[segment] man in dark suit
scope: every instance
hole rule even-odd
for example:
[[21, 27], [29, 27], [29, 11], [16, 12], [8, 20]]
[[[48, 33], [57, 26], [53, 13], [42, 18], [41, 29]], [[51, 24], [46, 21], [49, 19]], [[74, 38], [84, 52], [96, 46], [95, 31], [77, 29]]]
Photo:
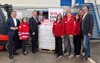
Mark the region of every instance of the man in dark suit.
[[37, 16], [37, 12], [34, 10], [32, 13], [33, 16], [29, 19], [30, 32], [31, 37], [32, 41], [31, 39], [32, 47], [32, 53], [35, 53], [38, 49], [38, 23]]
[[45, 18], [43, 15], [43, 11], [40, 11], [38, 17], [37, 17], [39, 22], [43, 22]]
[[90, 57], [90, 43], [89, 38], [92, 34], [93, 29], [94, 25], [94, 20], [93, 15], [88, 12], [88, 7], [84, 6], [83, 5], [82, 9], [84, 16], [83, 14], [82, 22], [81, 26], [83, 35], [83, 42], [85, 55], [82, 59], [82, 61], [84, 61]]
[[13, 11], [11, 14], [11, 18], [8, 18], [7, 20], [6, 27], [8, 30], [9, 41], [8, 39], [9, 45], [8, 47], [9, 51], [8, 49], [9, 54], [9, 58], [12, 59], [13, 59], [13, 55], [18, 55], [18, 52], [17, 54], [16, 49], [18, 45], [18, 27], [20, 23], [20, 22], [16, 17], [16, 11]]

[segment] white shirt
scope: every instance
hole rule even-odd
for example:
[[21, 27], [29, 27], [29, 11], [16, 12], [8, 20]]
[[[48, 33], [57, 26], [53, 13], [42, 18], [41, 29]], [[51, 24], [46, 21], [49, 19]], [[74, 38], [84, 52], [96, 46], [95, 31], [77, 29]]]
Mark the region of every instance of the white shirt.
[[15, 26], [17, 26], [17, 22], [16, 18], [13, 18], [13, 19]]
[[36, 16], [35, 18], [33, 15], [33, 17], [36, 21], [37, 22]]
[[39, 16], [39, 22], [42, 18], [42, 16]]
[[86, 12], [83, 16], [82, 21], [84, 19], [87, 14]]

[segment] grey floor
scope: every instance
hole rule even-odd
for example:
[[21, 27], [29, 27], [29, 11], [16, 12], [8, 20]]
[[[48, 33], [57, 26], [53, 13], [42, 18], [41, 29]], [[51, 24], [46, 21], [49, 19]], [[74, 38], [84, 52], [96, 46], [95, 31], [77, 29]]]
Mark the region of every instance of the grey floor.
[[[24, 56], [22, 53], [22, 49], [20, 49], [18, 50], [19, 54], [18, 56], [14, 56], [14, 59], [12, 60], [8, 58], [8, 53], [5, 51], [0, 51], [0, 63], [91, 63], [88, 61], [84, 62], [80, 62], [80, 58], [77, 58], [75, 57], [71, 59], [68, 58], [68, 56], [64, 56], [61, 58], [60, 59], [56, 58], [56, 56], [52, 53], [54, 52], [42, 52], [44, 51], [40, 52], [35, 53], [37, 54], [33, 54], [31, 53], [31, 49], [29, 46], [27, 49], [29, 53], [27, 56]], [[100, 42], [94, 42], [96, 43], [91, 43], [91, 48], [92, 58], [96, 63], [100, 63]]]

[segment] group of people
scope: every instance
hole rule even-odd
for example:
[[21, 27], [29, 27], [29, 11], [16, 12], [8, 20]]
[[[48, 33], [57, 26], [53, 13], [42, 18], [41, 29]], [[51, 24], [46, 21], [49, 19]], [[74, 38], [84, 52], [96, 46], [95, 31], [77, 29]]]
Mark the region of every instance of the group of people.
[[[88, 12], [89, 9], [87, 8], [89, 7], [83, 6], [81, 10], [80, 9], [79, 14], [78, 12], [74, 18], [74, 15], [69, 11], [71, 10], [66, 10], [66, 14], [63, 18], [61, 14], [58, 14], [56, 20], [55, 22], [54, 20], [52, 31], [53, 29], [53, 33], [55, 37], [55, 50], [54, 54], [59, 58], [61, 58], [63, 54], [64, 55], [69, 55], [69, 59], [70, 58], [74, 57], [74, 54], [77, 58], [78, 57], [82, 54], [80, 53], [83, 52], [86, 54], [82, 57], [83, 62], [84, 61], [89, 58], [91, 57], [90, 50], [90, 44], [89, 37], [93, 35], [92, 34], [94, 24], [94, 20], [93, 15]], [[64, 50], [63, 52], [62, 43], [62, 39], [64, 39]]]
[[[63, 18], [61, 14], [58, 14], [56, 20], [57, 21], [54, 21], [52, 30], [53, 32], [53, 34], [55, 38], [55, 49], [54, 54], [59, 58], [61, 58], [63, 54], [65, 55], [69, 55], [69, 58], [72, 58], [75, 54], [78, 58], [80, 56], [82, 49], [85, 54], [83, 58], [83, 60], [86, 60], [89, 56], [90, 58], [90, 45], [89, 38], [92, 34], [94, 23], [93, 15], [88, 12], [88, 7], [84, 6], [83, 6], [81, 10], [79, 12], [74, 18], [74, 15], [69, 11], [71, 10], [66, 10], [66, 14]], [[28, 41], [29, 37], [30, 34], [32, 46], [32, 52], [33, 54], [37, 52], [38, 50], [38, 26], [43, 20], [44, 22], [45, 17], [43, 16], [43, 12], [41, 11], [39, 12], [39, 16], [37, 16], [37, 12], [35, 10], [32, 12], [32, 16], [33, 17], [29, 18], [29, 23], [26, 17], [22, 18], [21, 23], [20, 22], [16, 17], [16, 11], [13, 11], [11, 14], [11, 18], [8, 18], [7, 20], [6, 27], [8, 30], [9, 42], [8, 40], [9, 44], [8, 49], [9, 54], [9, 58], [11, 59], [15, 58], [13, 56], [19, 54], [16, 51], [18, 43], [18, 39], [16, 38], [20, 37], [19, 38], [22, 42], [23, 54], [26, 55], [29, 53], [26, 50], [26, 45]], [[62, 40], [63, 42], [62, 37], [64, 40], [64, 52], [62, 46]]]
[[8, 41], [9, 45], [8, 46], [9, 58], [12, 59], [15, 57], [12, 55], [18, 55], [18, 53], [16, 52], [19, 41], [17, 40], [20, 39], [22, 43], [22, 45], [23, 51], [22, 51], [24, 55], [27, 55], [28, 53], [26, 50], [26, 46], [28, 42], [29, 36], [31, 37], [32, 49], [32, 53], [35, 54], [38, 50], [38, 25], [41, 24], [42, 20], [43, 22], [45, 18], [43, 15], [43, 12], [41, 11], [39, 12], [39, 16], [37, 16], [37, 12], [35, 10], [32, 12], [32, 16], [33, 17], [29, 18], [29, 22], [28, 19], [24, 17], [24, 19], [23, 17], [21, 21], [20, 21], [16, 18], [16, 14], [17, 16], [16, 11], [12, 11], [11, 16], [11, 17], [7, 19], [6, 26], [6, 27], [8, 31], [9, 40]]

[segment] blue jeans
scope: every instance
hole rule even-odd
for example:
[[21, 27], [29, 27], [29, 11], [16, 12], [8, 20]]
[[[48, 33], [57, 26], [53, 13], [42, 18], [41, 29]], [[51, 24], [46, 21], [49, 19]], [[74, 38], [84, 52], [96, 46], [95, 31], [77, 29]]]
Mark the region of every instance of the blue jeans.
[[85, 55], [86, 57], [90, 57], [90, 45], [89, 36], [87, 35], [83, 35], [83, 43], [84, 47], [85, 51], [84, 49]]

